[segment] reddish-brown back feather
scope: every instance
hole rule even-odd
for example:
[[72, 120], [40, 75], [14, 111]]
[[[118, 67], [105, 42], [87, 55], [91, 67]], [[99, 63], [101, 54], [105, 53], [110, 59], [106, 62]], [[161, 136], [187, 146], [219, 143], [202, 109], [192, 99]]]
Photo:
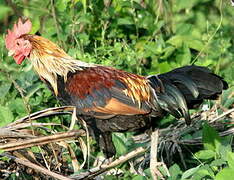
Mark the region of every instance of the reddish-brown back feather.
[[94, 89], [98, 90], [103, 87], [110, 88], [114, 85], [113, 72], [109, 71], [110, 72], [106, 72], [102, 67], [97, 67], [99, 68], [89, 68], [85, 70], [77, 72], [77, 74], [68, 79], [67, 86], [67, 90], [72, 94], [80, 98], [85, 98], [87, 94], [92, 94], [92, 93]]
[[[150, 94], [148, 90], [148, 86], [147, 81], [145, 77], [134, 74], [129, 73], [109, 67], [98, 66], [96, 67], [92, 67], [85, 70], [79, 72], [75, 75], [68, 79], [67, 86], [67, 90], [74, 95], [75, 95], [80, 98], [84, 98], [88, 94], [92, 94], [93, 90], [95, 89], [97, 90], [103, 87], [107, 88], [111, 88], [115, 84], [115, 80], [117, 80], [124, 84], [127, 88], [126, 94], [130, 96], [132, 95], [135, 100], [145, 101], [149, 99]], [[141, 91], [145, 92], [145, 95], [144, 93], [143, 95]]]
[[[92, 107], [84, 108], [83, 111], [86, 112], [91, 111], [108, 114], [134, 115], [135, 114], [145, 114], [150, 112], [149, 108], [141, 107], [141, 105], [146, 103], [150, 98], [150, 92], [149, 87], [145, 78], [141, 76], [129, 73], [109, 67], [98, 66], [96, 67], [91, 67], [84, 70], [76, 72], [75, 74], [68, 78], [66, 85], [66, 91], [74, 97], [81, 100], [91, 96], [94, 102]], [[111, 95], [105, 98], [104, 106], [98, 105], [98, 102], [102, 100], [103, 89], [107, 89]], [[99, 96], [99, 92], [101, 95]]]

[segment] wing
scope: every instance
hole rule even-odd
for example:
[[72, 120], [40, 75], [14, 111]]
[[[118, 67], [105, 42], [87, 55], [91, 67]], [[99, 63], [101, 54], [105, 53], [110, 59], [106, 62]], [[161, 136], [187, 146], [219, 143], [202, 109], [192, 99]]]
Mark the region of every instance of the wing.
[[129, 73], [109, 67], [98, 66], [96, 67], [92, 67], [69, 75], [68, 79], [65, 85], [65, 91], [69, 94], [70, 100], [79, 110], [88, 113], [111, 115], [128, 115], [145, 114], [150, 113], [151, 109], [149, 105], [149, 102], [151, 94], [150, 87], [146, 78], [141, 76]]

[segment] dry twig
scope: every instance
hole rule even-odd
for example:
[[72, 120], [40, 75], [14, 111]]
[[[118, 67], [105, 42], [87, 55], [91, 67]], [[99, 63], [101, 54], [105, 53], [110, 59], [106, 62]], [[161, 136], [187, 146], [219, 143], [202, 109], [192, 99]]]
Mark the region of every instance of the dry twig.
[[48, 108], [44, 110], [38, 111], [29, 115], [26, 116], [17, 120], [12, 123], [11, 123], [4, 127], [9, 127], [9, 128], [16, 125], [17, 124], [22, 123], [29, 120], [29, 119], [33, 120], [45, 117], [53, 116], [58, 115], [71, 114], [74, 108], [73, 106], [60, 106], [62, 107], [58, 107]]
[[103, 164], [97, 167], [90, 169], [88, 171], [78, 174], [80, 175], [71, 176], [72, 179], [78, 179], [76, 180], [83, 179], [91, 179], [100, 174], [112, 168], [129, 160], [147, 151], [147, 149], [142, 147], [140, 147], [136, 149], [127, 154], [120, 157], [112, 162], [105, 164]]
[[73, 139], [81, 136], [85, 136], [85, 132], [83, 130], [80, 130], [76, 131], [71, 131], [63, 133], [60, 133], [48, 136], [38, 137], [32, 139], [24, 140], [16, 142], [0, 145], [0, 149], [7, 151], [10, 151], [17, 150], [34, 146], [39, 145], [47, 144], [53, 142], [62, 141], [64, 140], [73, 138]]
[[164, 179], [163, 176], [157, 168], [158, 164], [157, 159], [157, 149], [159, 136], [158, 134], [158, 130], [157, 130], [153, 132], [151, 136], [151, 142], [150, 159], [150, 169], [153, 180], [157, 180], [158, 175], [161, 179]]
[[234, 108], [231, 109], [223, 113], [212, 120], [209, 122], [212, 123], [228, 115], [228, 114], [232, 114], [230, 113], [234, 112]]

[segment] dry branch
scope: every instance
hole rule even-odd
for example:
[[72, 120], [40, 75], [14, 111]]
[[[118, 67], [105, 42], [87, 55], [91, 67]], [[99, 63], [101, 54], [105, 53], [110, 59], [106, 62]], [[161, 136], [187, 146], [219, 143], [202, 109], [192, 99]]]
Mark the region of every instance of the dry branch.
[[12, 123], [11, 123], [4, 127], [5, 128], [9, 128], [16, 125], [17, 124], [22, 123], [29, 120], [29, 119], [33, 120], [46, 117], [58, 115], [71, 114], [72, 110], [73, 112], [74, 107], [72, 106], [63, 106], [61, 107], [47, 108], [47, 109], [39, 111], [36, 112], [26, 116], [17, 120]]
[[19, 139], [20, 138], [31, 138], [35, 137], [35, 136], [25, 133], [14, 131], [13, 131], [9, 129], [4, 128], [0, 128], [0, 137], [1, 139], [6, 138], [13, 138], [11, 137]]
[[97, 167], [88, 170], [88, 171], [78, 174], [80, 175], [71, 176], [72, 179], [78, 179], [76, 180], [83, 179], [91, 179], [100, 174], [125, 162], [126, 162], [131, 159], [138, 156], [139, 155], [147, 151], [147, 149], [142, 147], [140, 147], [136, 149], [127, 154], [120, 157], [112, 162], [105, 164], [103, 164]]
[[73, 138], [73, 139], [81, 136], [85, 136], [85, 134], [86, 134], [84, 130], [80, 130], [76, 131], [71, 131], [63, 133], [59, 133], [52, 135], [48, 136], [38, 137], [32, 139], [17, 141], [18, 142], [9, 143], [1, 145], [0, 144], [0, 149], [7, 151], [10, 151], [17, 150], [34, 146], [38, 145], [42, 145], [50, 143], [55, 142], [61, 141]]
[[232, 114], [230, 113], [234, 112], [234, 108], [231, 109], [223, 113], [212, 120], [209, 122], [211, 123], [216, 121], [226, 116], [227, 115]]
[[153, 180], [157, 180], [158, 178], [157, 179], [158, 175], [161, 179], [164, 179], [163, 176], [157, 168], [158, 164], [157, 159], [158, 147], [157, 149], [158, 144], [159, 134], [158, 135], [158, 130], [154, 131], [151, 135], [151, 142], [150, 159], [150, 169]]

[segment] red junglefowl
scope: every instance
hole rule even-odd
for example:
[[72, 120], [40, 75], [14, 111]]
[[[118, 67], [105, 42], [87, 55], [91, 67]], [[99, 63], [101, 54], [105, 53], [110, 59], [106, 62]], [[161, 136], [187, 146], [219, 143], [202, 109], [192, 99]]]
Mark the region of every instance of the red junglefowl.
[[73, 58], [64, 52], [61, 48], [51, 41], [40, 36], [29, 34], [32, 25], [29, 19], [23, 23], [20, 18], [18, 23], [14, 24], [13, 30], [8, 30], [5, 40], [6, 47], [9, 51], [9, 55], [12, 55], [17, 64], [21, 64], [26, 57], [31, 62], [35, 70], [43, 81], [47, 84], [50, 89], [59, 100], [66, 105], [71, 105], [77, 107], [77, 115], [83, 117], [87, 124], [94, 134], [105, 155], [109, 157], [115, 154], [115, 149], [111, 137], [111, 132], [140, 131], [151, 127], [156, 117], [162, 117], [165, 113], [169, 113], [177, 118], [184, 117], [187, 123], [190, 121], [189, 109], [197, 107], [205, 99], [216, 99], [223, 89], [227, 89], [229, 85], [220, 77], [210, 72], [207, 68], [198, 66], [187, 66], [175, 69], [167, 73], [145, 77], [120, 70], [110, 67], [87, 63]]

